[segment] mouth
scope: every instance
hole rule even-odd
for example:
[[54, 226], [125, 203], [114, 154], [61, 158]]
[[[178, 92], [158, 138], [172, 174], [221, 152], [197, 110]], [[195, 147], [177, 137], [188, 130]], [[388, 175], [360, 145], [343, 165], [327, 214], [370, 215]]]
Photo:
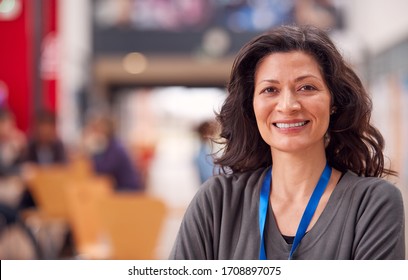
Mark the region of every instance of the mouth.
[[273, 123], [274, 126], [281, 129], [286, 129], [302, 127], [309, 123], [311, 121], [303, 121], [301, 122], [287, 123], [283, 123], [279, 122]]

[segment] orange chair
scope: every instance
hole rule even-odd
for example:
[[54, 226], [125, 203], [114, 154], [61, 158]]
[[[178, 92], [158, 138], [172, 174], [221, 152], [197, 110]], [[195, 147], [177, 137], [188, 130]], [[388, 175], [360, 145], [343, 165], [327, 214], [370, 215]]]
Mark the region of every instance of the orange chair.
[[88, 259], [105, 259], [109, 257], [109, 252], [105, 241], [101, 219], [101, 218], [98, 212], [98, 202], [103, 198], [113, 194], [113, 186], [111, 180], [104, 177], [96, 177], [85, 180], [81, 180], [67, 187], [66, 192], [69, 214], [69, 224], [73, 237], [74, 245], [79, 258]]
[[101, 200], [99, 204], [99, 212], [101, 216], [103, 225], [105, 229], [111, 249], [111, 254], [110, 259], [155, 259], [157, 245], [164, 221], [166, 213], [166, 208], [164, 203], [158, 199], [144, 194], [116, 193]]
[[[95, 175], [87, 171], [78, 165], [74, 168], [70, 165], [51, 165], [49, 166], [34, 166], [30, 172], [32, 173], [27, 180], [27, 184], [37, 205], [37, 209], [33, 211], [29, 210], [24, 213], [25, 220], [39, 229], [39, 239], [46, 252], [46, 258], [56, 258], [63, 244], [66, 235], [73, 226], [76, 234], [83, 224], [78, 225], [78, 221], [73, 219], [72, 209], [69, 205], [68, 197], [70, 193], [84, 189], [81, 193], [82, 197], [86, 194], [85, 189], [95, 189], [97, 193], [101, 189], [105, 189], [107, 193], [112, 188], [111, 181], [106, 178]], [[75, 238], [80, 239], [79, 244], [81, 244], [79, 250], [83, 251], [83, 244], [86, 242], [81, 239], [83, 235], [80, 233], [75, 235]], [[86, 221], [87, 225], [91, 228], [93, 223], [92, 221]], [[77, 217], [87, 217], [84, 214]], [[82, 200], [83, 206], [88, 207]]]
[[90, 158], [86, 156], [82, 155], [76, 155], [71, 158], [67, 167], [72, 175], [78, 178], [84, 178], [91, 177], [96, 175], [94, 171], [92, 162]]
[[37, 206], [35, 210], [25, 210], [22, 215], [26, 224], [31, 228], [35, 230], [37, 239], [43, 252], [44, 258], [49, 259], [54, 259], [58, 257], [69, 229], [68, 222], [68, 211], [65, 190], [72, 177], [65, 166], [51, 165], [53, 166], [37, 166], [32, 168], [31, 174], [27, 180], [27, 185], [31, 192], [34, 200]]
[[27, 183], [28, 187], [31, 191], [38, 208], [42, 215], [48, 218], [59, 219], [66, 221], [68, 214], [67, 205], [65, 195], [65, 189], [66, 185], [72, 178], [66, 166], [52, 165], [53, 166], [35, 167]]

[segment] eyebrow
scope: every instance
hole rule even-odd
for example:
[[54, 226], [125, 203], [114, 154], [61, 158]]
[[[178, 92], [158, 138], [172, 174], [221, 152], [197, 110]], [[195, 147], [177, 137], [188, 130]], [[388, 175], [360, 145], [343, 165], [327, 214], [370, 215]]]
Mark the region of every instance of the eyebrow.
[[[306, 74], [298, 77], [293, 81], [298, 82], [300, 81], [308, 78], [312, 78], [320, 80], [322, 79], [314, 75], [310, 74]], [[277, 80], [271, 79], [264, 79], [257, 83], [257, 85], [262, 83], [265, 82], [279, 84], [281, 83]]]

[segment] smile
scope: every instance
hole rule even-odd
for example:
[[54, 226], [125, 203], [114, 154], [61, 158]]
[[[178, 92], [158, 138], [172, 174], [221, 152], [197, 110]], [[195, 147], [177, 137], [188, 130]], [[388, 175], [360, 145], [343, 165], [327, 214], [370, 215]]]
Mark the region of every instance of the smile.
[[279, 128], [290, 128], [301, 127], [307, 124], [310, 121], [302, 121], [304, 122], [290, 123], [274, 123], [274, 127], [275, 126]]

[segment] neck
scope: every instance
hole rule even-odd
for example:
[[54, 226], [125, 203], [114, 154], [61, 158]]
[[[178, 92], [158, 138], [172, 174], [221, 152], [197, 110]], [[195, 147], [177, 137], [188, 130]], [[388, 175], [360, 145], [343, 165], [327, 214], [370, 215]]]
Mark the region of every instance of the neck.
[[320, 151], [304, 152], [295, 155], [295, 154], [279, 152], [272, 152], [273, 163], [272, 174], [272, 192], [274, 196], [284, 199], [296, 200], [300, 199], [309, 198], [315, 187], [319, 179], [326, 164], [326, 158], [324, 150]]

